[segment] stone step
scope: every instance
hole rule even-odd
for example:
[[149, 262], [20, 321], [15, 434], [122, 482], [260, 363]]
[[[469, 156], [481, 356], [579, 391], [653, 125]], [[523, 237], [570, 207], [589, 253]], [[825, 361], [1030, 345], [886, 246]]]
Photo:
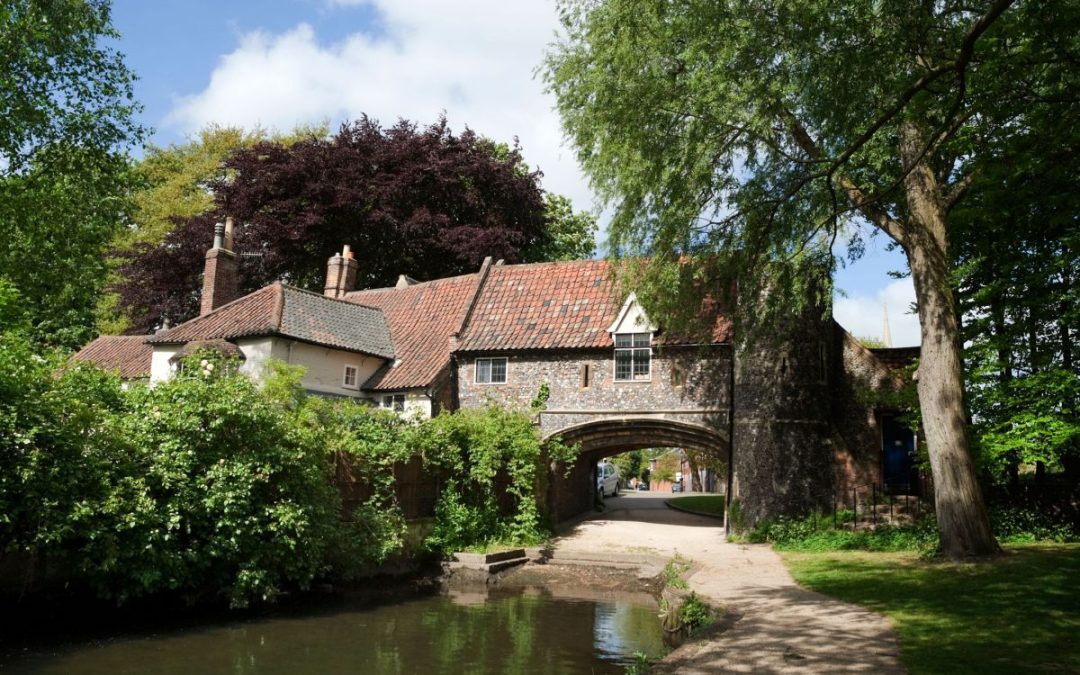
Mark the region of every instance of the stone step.
[[452, 560], [463, 563], [467, 563], [474, 566], [484, 565], [494, 563], [526, 557], [526, 551], [522, 548], [493, 552], [484, 554], [478, 553], [457, 552], [452, 555]]
[[[523, 550], [517, 550], [512, 552], [502, 552], [495, 554], [454, 554], [454, 559], [446, 564], [449, 570], [470, 570], [495, 574], [515, 566], [529, 562], [529, 558], [525, 555]], [[507, 556], [506, 553], [514, 553], [514, 556]]]

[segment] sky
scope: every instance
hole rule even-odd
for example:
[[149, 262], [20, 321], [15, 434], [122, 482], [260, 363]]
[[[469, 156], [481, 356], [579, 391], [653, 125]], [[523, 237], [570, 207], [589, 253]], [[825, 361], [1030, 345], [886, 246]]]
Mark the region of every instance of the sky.
[[[402, 117], [426, 125], [445, 113], [452, 129], [460, 132], [466, 125], [482, 135], [507, 143], [518, 137], [527, 163], [542, 170], [544, 189], [569, 196], [578, 211], [598, 207], [571, 148], [565, 143], [553, 99], [535, 72], [558, 27], [554, 0], [154, 0], [113, 0], [113, 24], [121, 33], [118, 47], [139, 77], [135, 95], [144, 106], [142, 121], [154, 130], [153, 144], [181, 143], [208, 123], [288, 130], [301, 123], [329, 122], [332, 127], [365, 113], [389, 126]], [[834, 316], [855, 336], [880, 338], [886, 305], [894, 347], [919, 344], [917, 319], [909, 312], [915, 296], [909, 279], [895, 280], [887, 272], [906, 270], [902, 254], [887, 251], [883, 236], [869, 240], [866, 256], [838, 271]]]

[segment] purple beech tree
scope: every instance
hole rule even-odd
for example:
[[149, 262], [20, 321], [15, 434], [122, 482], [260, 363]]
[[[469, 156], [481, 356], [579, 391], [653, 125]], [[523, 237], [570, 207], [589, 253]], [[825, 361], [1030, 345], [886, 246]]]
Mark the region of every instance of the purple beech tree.
[[455, 136], [444, 118], [425, 128], [404, 120], [387, 129], [365, 116], [328, 139], [314, 137], [287, 145], [268, 141], [237, 151], [225, 163], [231, 178], [213, 182], [214, 206], [204, 214], [180, 219], [160, 244], [145, 243], [119, 253], [121, 280], [116, 287], [134, 332], [150, 331], [166, 317], [174, 324], [197, 314], [203, 255], [212, 242], [213, 223], [231, 214], [236, 221], [235, 248], [241, 255], [241, 287], [248, 292], [278, 279], [313, 290], [322, 289], [325, 260], [344, 244], [351, 244], [359, 263], [358, 288], [392, 284], [401, 272], [423, 280], [475, 271], [486, 255], [512, 263], [551, 256], [552, 232], [539, 172], [526, 169], [517, 145], [507, 150], [469, 130]]

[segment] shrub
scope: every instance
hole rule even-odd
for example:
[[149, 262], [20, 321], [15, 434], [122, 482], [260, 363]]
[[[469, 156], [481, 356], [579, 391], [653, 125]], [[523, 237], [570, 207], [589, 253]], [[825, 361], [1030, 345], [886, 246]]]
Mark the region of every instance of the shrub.
[[[822, 516], [799, 519], [781, 518], [761, 524], [744, 538], [751, 543], [771, 543], [779, 550], [806, 551], [857, 550], [878, 551], [917, 550], [927, 554], [935, 551], [938, 544], [937, 521], [931, 513], [912, 524], [896, 526], [882, 525], [872, 529], [851, 530], [833, 528], [831, 519]], [[1052, 516], [1032, 510], [1013, 507], [998, 507], [991, 509], [990, 518], [995, 536], [1003, 543], [1031, 543], [1039, 541], [1068, 542], [1080, 540], [1079, 536], [1069, 524], [1055, 520]], [[848, 522], [852, 517], [850, 513], [841, 516], [841, 522]]]
[[816, 551], [844, 550], [896, 551], [901, 550], [927, 550], [936, 548], [938, 536], [935, 519], [931, 516], [921, 519], [912, 525], [898, 526], [882, 525], [873, 529], [851, 530], [834, 528], [831, 519], [816, 517], [797, 519], [782, 518], [761, 524], [745, 538], [752, 543], [771, 543], [779, 550]]
[[82, 548], [84, 569], [103, 592], [118, 597], [173, 590], [191, 597], [225, 596], [233, 606], [241, 606], [253, 599], [270, 599], [287, 584], [306, 585], [326, 569], [327, 552], [338, 531], [338, 496], [333, 487], [323, 432], [261, 394], [253, 382], [241, 374], [176, 378], [153, 388], [132, 391], [123, 431], [142, 470], [127, 477], [110, 513], [119, 529], [113, 533], [105, 532]]
[[990, 517], [994, 534], [1001, 543], [1031, 543], [1041, 541], [1048, 541], [1063, 543], [1080, 541], [1080, 534], [1069, 523], [1056, 520], [1051, 515], [1029, 508], [999, 506], [990, 508]]
[[695, 593], [691, 592], [684, 602], [679, 611], [679, 620], [681, 625], [688, 631], [693, 631], [711, 623], [713, 619], [712, 611]]
[[[575, 450], [556, 442], [543, 446], [527, 414], [491, 405], [481, 409], [446, 412], [420, 425], [412, 442], [425, 459], [428, 468], [451, 476], [444, 486], [437, 501], [434, 530], [427, 540], [429, 549], [445, 553], [495, 542], [530, 545], [544, 541], [548, 532], [537, 500], [546, 472], [545, 468], [551, 461], [569, 463]], [[506, 501], [500, 504], [499, 491], [505, 491]]]
[[680, 556], [676, 555], [676, 557], [668, 561], [663, 571], [665, 586], [681, 589], [688, 589], [688, 584], [682, 575], [691, 568], [690, 562]]

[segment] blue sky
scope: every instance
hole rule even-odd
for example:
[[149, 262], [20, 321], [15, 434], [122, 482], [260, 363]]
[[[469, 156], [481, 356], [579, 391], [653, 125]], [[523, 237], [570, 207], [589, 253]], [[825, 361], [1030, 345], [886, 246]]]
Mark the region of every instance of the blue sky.
[[[118, 46], [140, 78], [135, 91], [145, 107], [142, 120], [156, 131], [151, 141], [162, 146], [180, 141], [209, 122], [288, 129], [299, 123], [329, 121], [332, 125], [365, 112], [389, 125], [400, 116], [426, 124], [445, 111], [455, 131], [467, 124], [484, 135], [507, 141], [519, 136], [528, 162], [544, 170], [544, 188], [570, 196], [579, 210], [593, 207], [592, 193], [563, 140], [553, 102], [533, 73], [557, 26], [552, 0], [273, 0], [249, 1], [221, 0], [113, 0], [113, 23], [122, 35]], [[918, 344], [917, 320], [906, 312], [913, 297], [910, 280], [894, 281], [886, 272], [905, 268], [902, 254], [886, 252], [883, 236], [869, 242], [866, 257], [838, 272], [837, 285], [846, 294], [834, 303], [837, 320], [858, 336], [881, 336], [883, 301], [887, 301], [893, 340], [895, 345]]]

